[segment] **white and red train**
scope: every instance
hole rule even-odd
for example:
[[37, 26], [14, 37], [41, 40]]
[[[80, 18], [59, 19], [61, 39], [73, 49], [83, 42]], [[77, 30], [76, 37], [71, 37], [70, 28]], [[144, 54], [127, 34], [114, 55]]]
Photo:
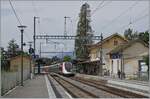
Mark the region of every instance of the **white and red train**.
[[52, 64], [54, 65], [44, 66], [43, 68], [45, 73], [57, 73], [67, 76], [74, 76], [75, 74], [73, 70], [74, 70], [73, 67], [72, 63], [70, 62], [61, 62], [63, 63]]

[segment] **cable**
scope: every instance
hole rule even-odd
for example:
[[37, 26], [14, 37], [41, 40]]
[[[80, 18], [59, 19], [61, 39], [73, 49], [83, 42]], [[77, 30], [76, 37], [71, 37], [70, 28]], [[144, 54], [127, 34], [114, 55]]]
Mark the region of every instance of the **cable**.
[[[19, 25], [22, 25], [21, 21], [18, 15], [17, 14], [15, 9], [11, 1], [12, 0], [9, 0], [9, 2], [14, 13], [16, 18], [19, 23]], [[27, 38], [31, 37], [28, 35], [28, 34], [24, 33]]]
[[[144, 15], [140, 17], [139, 17], [133, 21], [132, 24], [137, 22], [143, 19], [145, 19], [143, 18], [149, 16], [149, 14], [146, 14]], [[116, 30], [119, 30], [130, 25], [131, 23], [130, 23], [128, 24], [127, 24]]]
[[105, 0], [101, 1], [99, 5], [95, 8], [91, 14], [92, 15], [99, 9], [104, 2], [104, 1]]
[[121, 13], [111, 21], [109, 23], [102, 27], [102, 29], [105, 29], [109, 26], [114, 22], [120, 18], [118, 17], [120, 17], [130, 10], [134, 8], [132, 7], [135, 7], [138, 3], [138, 1], [137, 1], [128, 8]]
[[104, 2], [106, 0], [103, 0], [96, 8], [91, 14], [92, 15], [96, 13], [96, 11], [97, 11], [102, 8], [111, 3], [113, 1], [110, 1], [106, 3], [102, 6], [101, 6]]
[[14, 8], [12, 3], [11, 0], [9, 0], [9, 2], [14, 13], [16, 18], [17, 18], [17, 22], [18, 21], [20, 25], [22, 25], [20, 20], [15, 10], [15, 8]]
[[[140, 20], [142, 20], [140, 19], [149, 15], [147, 14], [145, 14], [145, 15], [136, 19], [132, 22], [130, 20], [130, 23], [126, 25], [125, 25], [122, 27], [117, 30], [119, 30], [125, 27], [137, 22]], [[149, 9], [147, 8], [143, 10], [142, 9], [141, 14], [140, 12], [137, 16], [143, 15], [143, 11], [144, 13], [146, 9]]]

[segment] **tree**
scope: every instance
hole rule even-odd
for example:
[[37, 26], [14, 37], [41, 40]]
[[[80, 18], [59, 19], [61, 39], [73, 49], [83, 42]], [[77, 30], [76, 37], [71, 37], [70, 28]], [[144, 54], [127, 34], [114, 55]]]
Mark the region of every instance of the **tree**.
[[90, 6], [86, 3], [84, 4], [83, 4], [80, 11], [78, 24], [77, 27], [77, 34], [76, 36], [80, 37], [76, 39], [75, 40], [75, 50], [76, 58], [79, 59], [87, 59], [89, 54], [89, 51], [87, 46], [85, 45], [90, 44], [92, 44], [93, 43], [92, 38], [93, 34], [92, 29], [90, 25], [91, 20], [90, 17], [91, 17], [90, 14]]
[[2, 70], [8, 71], [10, 67], [9, 66], [9, 61], [7, 60], [8, 56], [6, 53], [7, 53], [4, 48], [1, 47], [0, 51], [1, 53], [1, 66]]
[[53, 57], [52, 58], [52, 62], [59, 62], [61, 59], [59, 57], [55, 56]]
[[124, 35], [127, 40], [129, 40], [129, 41], [138, 39], [138, 32], [133, 32], [133, 29], [128, 28], [130, 29], [125, 30]]
[[139, 33], [139, 39], [140, 39], [146, 43], [149, 44], [149, 33], [150, 32], [147, 31]]
[[144, 60], [147, 66], [148, 66], [148, 71], [147, 69], [148, 75], [149, 77], [149, 55], [145, 55], [147, 56], [144, 56]]
[[9, 57], [13, 57], [18, 55], [19, 53], [19, 49], [18, 51], [19, 47], [19, 46], [13, 38], [12, 40], [10, 40], [8, 44], [7, 51], [9, 55]]
[[64, 56], [64, 57], [63, 61], [67, 62], [71, 61], [71, 57], [69, 56]]
[[133, 29], [132, 29], [128, 28], [130, 29], [125, 30], [124, 35], [126, 39], [130, 41], [134, 40], [139, 39], [143, 41], [148, 44], [149, 44], [149, 32], [148, 31], [142, 32], [140, 32], [140, 33], [136, 31], [137, 32], [133, 32]]

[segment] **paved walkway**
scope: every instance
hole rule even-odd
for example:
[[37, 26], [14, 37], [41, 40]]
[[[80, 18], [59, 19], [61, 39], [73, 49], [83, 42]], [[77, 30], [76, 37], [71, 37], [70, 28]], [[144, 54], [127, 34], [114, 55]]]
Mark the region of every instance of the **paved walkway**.
[[3, 98], [48, 98], [50, 97], [48, 91], [49, 93], [48, 86], [51, 87], [47, 83], [46, 76], [42, 75], [36, 75], [34, 79], [25, 81], [24, 83], [24, 87], [19, 86], [13, 90], [9, 93], [4, 96]]
[[149, 86], [149, 81], [144, 81], [132, 80], [122, 79], [122, 80], [118, 78], [113, 78], [109, 76], [102, 76], [104, 77], [92, 75], [82, 74], [77, 73], [77, 77], [78, 75], [84, 77], [88, 77], [98, 79], [110, 80], [114, 81], [123, 82], [136, 84], [140, 85]]
[[132, 91], [140, 92], [145, 95], [150, 96], [148, 94], [150, 91], [149, 86], [149, 82], [143, 81], [130, 80], [126, 80], [114, 79], [110, 77], [103, 77], [90, 75], [82, 74], [76, 74], [76, 76], [83, 77], [84, 78], [88, 78], [97, 80], [104, 79], [102, 80], [107, 80], [107, 84], [112, 86], [116, 87], [120, 88], [118, 87], [122, 88]]

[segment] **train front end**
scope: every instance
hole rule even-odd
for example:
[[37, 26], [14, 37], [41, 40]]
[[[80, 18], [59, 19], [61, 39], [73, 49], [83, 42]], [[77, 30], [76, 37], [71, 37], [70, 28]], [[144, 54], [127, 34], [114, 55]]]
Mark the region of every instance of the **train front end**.
[[73, 70], [73, 66], [71, 62], [63, 62], [62, 65], [62, 72], [64, 76], [74, 76], [75, 74]]

